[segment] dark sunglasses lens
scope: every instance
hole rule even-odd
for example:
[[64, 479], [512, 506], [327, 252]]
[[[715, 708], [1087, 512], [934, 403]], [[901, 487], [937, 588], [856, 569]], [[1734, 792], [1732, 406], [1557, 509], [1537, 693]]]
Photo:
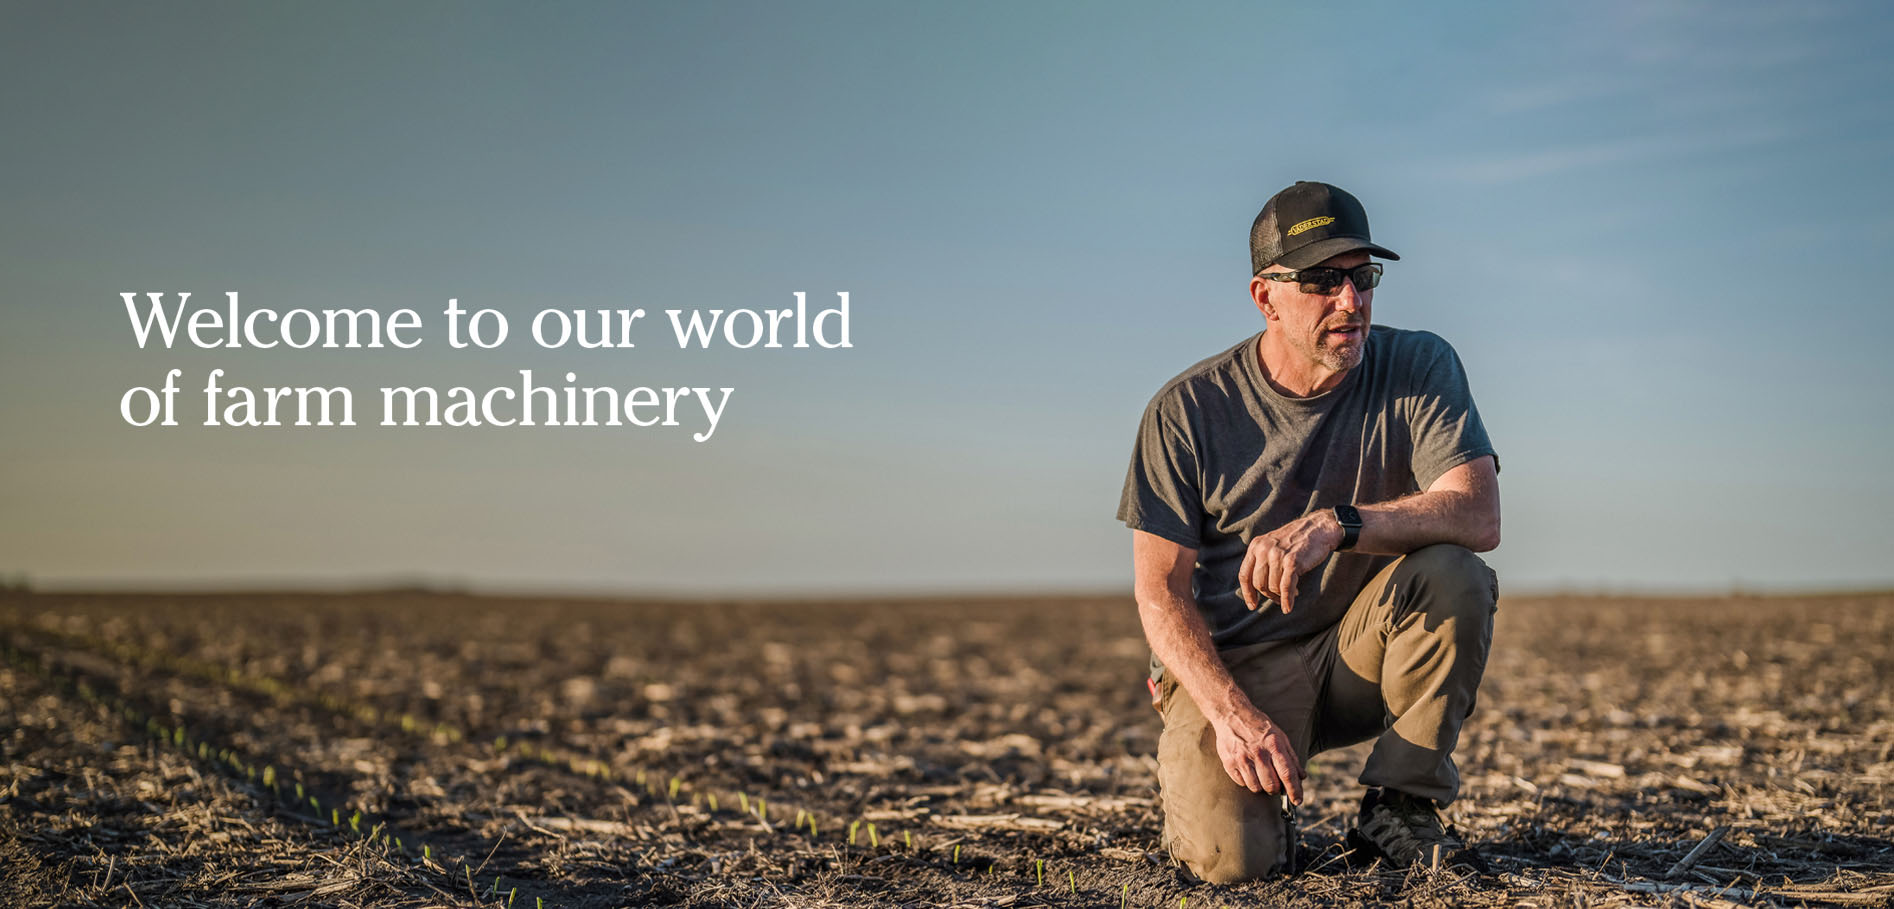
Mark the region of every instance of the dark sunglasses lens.
[[1312, 267], [1299, 270], [1298, 275], [1301, 290], [1306, 293], [1327, 295], [1335, 291], [1345, 278], [1345, 273], [1338, 269], [1323, 267]]
[[1366, 264], [1353, 270], [1350, 275], [1352, 282], [1358, 291], [1373, 289], [1378, 285], [1381, 276], [1381, 272], [1378, 266], [1373, 264]]

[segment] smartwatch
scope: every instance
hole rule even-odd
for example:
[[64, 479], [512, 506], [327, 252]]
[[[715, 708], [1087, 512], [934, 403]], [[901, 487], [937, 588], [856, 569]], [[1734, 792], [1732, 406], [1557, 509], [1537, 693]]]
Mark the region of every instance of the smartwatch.
[[1355, 546], [1358, 541], [1362, 527], [1362, 519], [1358, 510], [1351, 505], [1340, 505], [1333, 508], [1334, 514], [1343, 531], [1343, 538], [1337, 547], [1337, 551], [1349, 550]]

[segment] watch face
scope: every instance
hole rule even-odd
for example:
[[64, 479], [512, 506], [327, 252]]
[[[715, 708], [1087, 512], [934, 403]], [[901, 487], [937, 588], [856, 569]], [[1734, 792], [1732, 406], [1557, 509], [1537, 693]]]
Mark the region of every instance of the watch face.
[[1352, 527], [1359, 528], [1362, 522], [1358, 511], [1352, 506], [1338, 506], [1336, 510], [1337, 520], [1345, 527]]

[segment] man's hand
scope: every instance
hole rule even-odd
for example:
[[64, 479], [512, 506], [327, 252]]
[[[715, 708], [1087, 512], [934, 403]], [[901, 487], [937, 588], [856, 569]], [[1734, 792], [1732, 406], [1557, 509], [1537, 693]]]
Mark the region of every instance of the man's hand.
[[1292, 610], [1300, 578], [1331, 555], [1344, 537], [1342, 528], [1330, 509], [1312, 512], [1250, 542], [1238, 572], [1239, 590], [1249, 609], [1254, 610], [1260, 607], [1259, 593], [1280, 602], [1284, 614]]
[[1301, 782], [1304, 774], [1287, 734], [1259, 710], [1251, 708], [1227, 719], [1212, 719], [1218, 754], [1226, 771], [1235, 782], [1251, 791], [1286, 795], [1292, 804], [1301, 805], [1303, 792]]

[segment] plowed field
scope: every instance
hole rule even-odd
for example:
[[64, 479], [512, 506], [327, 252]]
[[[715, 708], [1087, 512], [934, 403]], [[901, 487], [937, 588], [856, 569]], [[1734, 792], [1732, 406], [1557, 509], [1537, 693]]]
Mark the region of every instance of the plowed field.
[[[139, 906], [1077, 905], [1082, 906], [1352, 905], [1889, 904], [1894, 888], [1894, 595], [1704, 599], [1506, 598], [1487, 680], [1458, 757], [1468, 787], [1450, 815], [1495, 866], [1492, 876], [1362, 865], [1342, 853], [1362, 748], [1315, 759], [1312, 798], [1302, 811], [1303, 873], [1229, 888], [1189, 883], [1158, 853], [1154, 763], [1158, 721], [1142, 685], [1145, 651], [1129, 597], [905, 600], [809, 603], [617, 602], [398, 593], [338, 595], [55, 595], [0, 593], [0, 906]], [[1722, 839], [1673, 875], [1672, 868], [1718, 827]]]

